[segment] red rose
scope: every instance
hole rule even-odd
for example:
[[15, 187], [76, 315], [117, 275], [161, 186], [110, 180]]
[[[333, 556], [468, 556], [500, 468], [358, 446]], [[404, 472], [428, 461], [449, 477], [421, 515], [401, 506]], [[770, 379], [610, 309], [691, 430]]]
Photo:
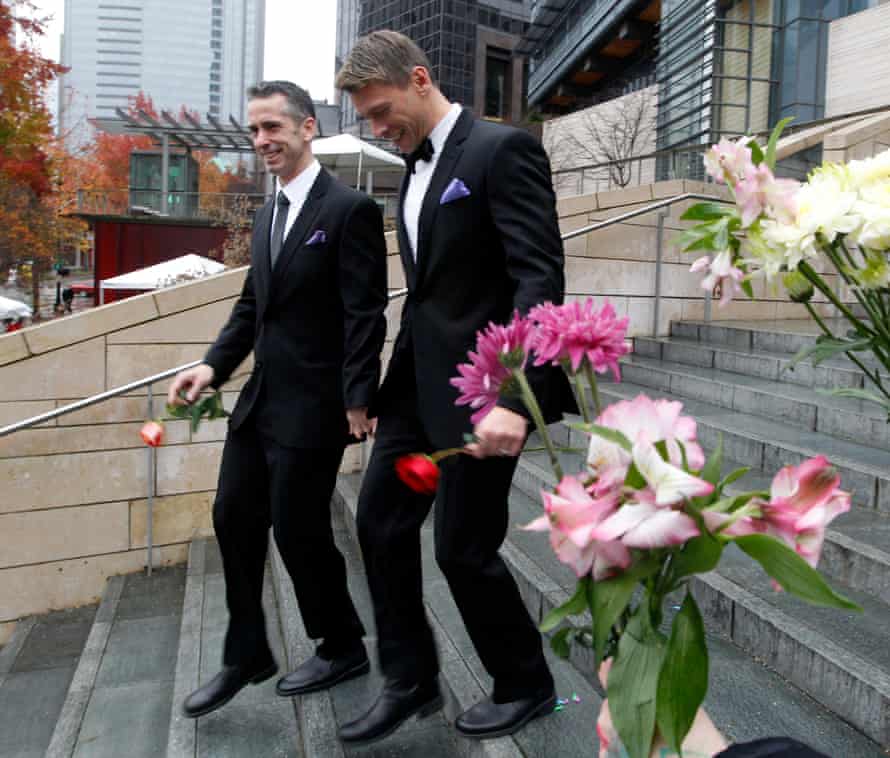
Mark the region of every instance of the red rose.
[[440, 472], [439, 467], [429, 455], [415, 453], [398, 458], [395, 464], [396, 472], [400, 479], [412, 490], [421, 494], [432, 494], [436, 493]]
[[160, 422], [151, 420], [145, 423], [140, 433], [143, 440], [148, 446], [156, 447], [162, 444], [164, 431], [163, 426]]

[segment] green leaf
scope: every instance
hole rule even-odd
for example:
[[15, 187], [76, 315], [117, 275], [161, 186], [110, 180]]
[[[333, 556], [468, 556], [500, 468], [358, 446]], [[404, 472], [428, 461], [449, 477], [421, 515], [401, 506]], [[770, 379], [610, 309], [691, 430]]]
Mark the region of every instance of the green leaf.
[[704, 221], [713, 221], [723, 217], [732, 215], [736, 210], [731, 206], [712, 202], [701, 202], [692, 206], [683, 213], [681, 217], [682, 220]]
[[174, 418], [188, 418], [190, 415], [190, 406], [184, 405], [173, 405], [168, 403], [165, 407], [165, 412], [167, 416]]
[[784, 370], [793, 370], [796, 365], [807, 358], [812, 358], [812, 365], [816, 366], [823, 361], [841, 353], [860, 351], [868, 349], [872, 346], [873, 340], [869, 337], [862, 337], [855, 339], [831, 338], [826, 335], [822, 335], [817, 338], [816, 342], [798, 351]]
[[569, 635], [575, 631], [570, 627], [566, 627], [555, 634], [550, 640], [551, 649], [561, 658], [566, 659], [570, 656], [570, 642]]
[[723, 546], [718, 539], [706, 531], [702, 531], [701, 535], [688, 541], [681, 550], [675, 553], [672, 564], [672, 569], [675, 579], [699, 573], [705, 573], [712, 570], [717, 566], [723, 551]]
[[753, 137], [747, 144], [752, 153], [752, 161], [755, 166], [765, 161], [765, 157], [761, 147]]
[[733, 540], [741, 549], [760, 564], [769, 576], [776, 580], [785, 590], [813, 604], [861, 611], [860, 606], [832, 590], [817, 570], [813, 568], [793, 550], [778, 540], [770, 536], [757, 534], [738, 537]]
[[624, 482], [625, 486], [634, 489], [642, 489], [647, 488], [648, 484], [645, 478], [639, 470], [634, 462], [631, 462]]
[[754, 297], [753, 287], [750, 280], [746, 279], [743, 279], [740, 284], [740, 286], [745, 294], [751, 299], [755, 298]]
[[603, 658], [612, 628], [630, 602], [637, 582], [641, 579], [649, 576], [659, 569], [659, 563], [653, 559], [647, 559], [613, 578], [590, 583], [588, 591], [590, 608], [593, 619], [593, 639], [597, 666]]
[[632, 445], [629, 439], [620, 431], [590, 423], [585, 424], [574, 424], [573, 427], [594, 435], [598, 436], [608, 441], [618, 445], [628, 452], [632, 451]]
[[683, 741], [689, 731], [706, 694], [708, 683], [708, 655], [702, 618], [692, 595], [687, 593], [681, 609], [673, 621], [671, 634], [658, 681], [657, 692], [656, 719], [660, 733], [672, 749], [680, 755]]
[[708, 458], [699, 475], [700, 478], [715, 486], [719, 480], [723, 462], [723, 434], [719, 433], [716, 447]]
[[643, 603], [635, 612], [619, 642], [617, 654], [609, 674], [607, 692], [612, 719], [620, 739], [631, 758], [649, 758], [656, 722], [656, 700], [659, 676], [666, 650], [665, 637], [652, 629], [648, 616], [648, 603]]
[[784, 129], [790, 122], [794, 120], [794, 117], [786, 117], [777, 123], [770, 136], [767, 147], [765, 158], [766, 163], [770, 169], [775, 169], [776, 155], [777, 144]]
[[729, 223], [730, 219], [725, 217], [717, 223], [714, 238], [714, 245], [713, 249], [719, 252], [726, 250], [729, 244]]
[[557, 626], [569, 615], [579, 615], [588, 609], [587, 586], [590, 580], [586, 577], [579, 580], [575, 593], [566, 603], [553, 609], [547, 613], [540, 623], [539, 628], [541, 632], [549, 632]]
[[830, 396], [859, 399], [878, 404], [884, 408], [890, 411], [890, 400], [868, 390], [853, 388], [841, 388], [827, 389], [819, 388], [816, 392]]
[[722, 492], [726, 487], [732, 484], [750, 471], [750, 467], [740, 467], [729, 474], [722, 479], [717, 486], [717, 489]]
[[191, 406], [190, 405], [189, 413], [191, 420], [190, 428], [193, 434], [198, 430], [200, 423], [202, 412], [202, 403], [197, 403]]

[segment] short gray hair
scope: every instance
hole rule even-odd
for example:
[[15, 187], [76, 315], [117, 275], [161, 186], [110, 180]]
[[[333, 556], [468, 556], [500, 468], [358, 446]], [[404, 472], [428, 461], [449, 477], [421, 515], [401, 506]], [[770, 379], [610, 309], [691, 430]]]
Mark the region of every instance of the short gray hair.
[[316, 118], [315, 108], [308, 91], [289, 81], [281, 80], [273, 80], [269, 81], [262, 81], [247, 89], [247, 97], [249, 101], [258, 98], [267, 98], [279, 94], [284, 95], [286, 102], [286, 112], [293, 118], [295, 122], [300, 123], [309, 117]]
[[410, 81], [412, 72], [415, 67], [422, 66], [429, 72], [431, 81], [435, 85], [435, 78], [428, 58], [418, 45], [408, 37], [398, 32], [390, 30], [373, 31], [357, 41], [337, 75], [335, 84], [337, 88], [347, 92], [355, 92], [373, 82], [404, 88]]

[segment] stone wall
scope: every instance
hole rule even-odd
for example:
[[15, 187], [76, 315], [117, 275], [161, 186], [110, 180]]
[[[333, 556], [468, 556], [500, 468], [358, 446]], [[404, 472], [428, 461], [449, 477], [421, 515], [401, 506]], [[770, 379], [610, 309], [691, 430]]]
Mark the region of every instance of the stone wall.
[[890, 9], [890, 4], [884, 4], [834, 21], [830, 24], [828, 62], [826, 90], [826, 117], [829, 117], [890, 104]]
[[[609, 297], [618, 314], [630, 316], [629, 336], [653, 334], [658, 211], [566, 241], [566, 265], [567, 297]], [[699, 287], [702, 275], [689, 273], [689, 267], [696, 255], [681, 252], [673, 242], [679, 232], [690, 225], [679, 218], [695, 200], [676, 203], [670, 207], [664, 220], [661, 290], [662, 294], [656, 331], [660, 335], [668, 334], [671, 320], [703, 320], [705, 313], [704, 291]], [[717, 185], [685, 180], [674, 180], [593, 195], [558, 199], [561, 230], [564, 234], [642, 207], [655, 201], [688, 192], [728, 197], [725, 189]], [[781, 287], [777, 293], [769, 292], [762, 283], [755, 286], [756, 301], [742, 295], [724, 308], [712, 303], [712, 319], [728, 320], [808, 318], [804, 306], [788, 301]], [[826, 276], [831, 287], [837, 287], [837, 277]], [[819, 309], [828, 314], [828, 307], [820, 304]]]
[[[0, 640], [2, 645], [18, 617], [97, 601], [107, 576], [139, 570], [146, 565], [148, 453], [138, 433], [147, 415], [147, 389], [142, 389], [0, 439]], [[229, 314], [242, 285], [246, 268], [136, 297], [0, 337], [0, 427], [202, 357]], [[210, 515], [226, 421], [205, 422], [195, 435], [184, 420], [166, 422], [166, 441], [157, 451], [153, 529], [155, 566], [185, 561], [191, 538], [212, 533]], [[250, 356], [224, 388], [224, 402], [230, 410], [253, 365]], [[153, 386], [155, 416], [162, 416], [168, 379]], [[363, 462], [361, 446], [351, 446], [343, 466], [353, 470]], [[394, 287], [403, 286], [399, 265], [390, 266]]]
[[[107, 576], [140, 570], [145, 564], [148, 458], [138, 433], [147, 413], [145, 388], [0, 440], [0, 644], [11, 631], [15, 620], [26, 615], [87, 603], [98, 599]], [[210, 278], [143, 295], [0, 337], [0, 426], [11, 423], [202, 357], [222, 326], [243, 283], [244, 268]], [[184, 420], [167, 423], [167, 443], [158, 450], [153, 528], [156, 566], [183, 561], [191, 538], [211, 533], [210, 513], [226, 422], [206, 423], [193, 435]], [[652, 334], [657, 213], [651, 212], [627, 222], [566, 242], [567, 296], [609, 298], [620, 315], [630, 315], [630, 334]], [[674, 181], [559, 200], [558, 208], [563, 234], [682, 192], [718, 192], [716, 185]], [[687, 224], [678, 219], [690, 202], [674, 205], [665, 220], [661, 314], [657, 333], [666, 334], [671, 319], [701, 319], [705, 312], [699, 275], [689, 274], [690, 256], [680, 254], [670, 240]], [[714, 305], [713, 318], [761, 319], [806, 317], [803, 308], [761, 290], [759, 301], [739, 300], [723, 311]], [[390, 289], [406, 286], [394, 234], [387, 235]], [[252, 366], [249, 358], [224, 390], [225, 403], [230, 409]], [[397, 330], [403, 299], [393, 299], [389, 309], [385, 363]], [[353, 469], [362, 465], [365, 450], [353, 445], [343, 465]], [[168, 381], [154, 387], [155, 415], [160, 415]]]

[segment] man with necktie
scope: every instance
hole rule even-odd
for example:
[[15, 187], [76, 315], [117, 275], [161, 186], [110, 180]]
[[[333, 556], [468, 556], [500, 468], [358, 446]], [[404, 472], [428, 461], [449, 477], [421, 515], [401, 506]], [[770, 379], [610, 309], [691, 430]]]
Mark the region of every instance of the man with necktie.
[[[469, 408], [454, 406], [458, 393], [449, 381], [474, 345], [477, 331], [493, 322], [508, 323], [515, 308], [522, 313], [545, 301], [562, 303], [564, 259], [547, 156], [539, 143], [524, 131], [474, 118], [470, 111], [448, 101], [436, 86], [425, 54], [407, 36], [382, 30], [358, 40], [337, 76], [337, 87], [349, 93], [358, 113], [367, 120], [375, 136], [391, 140], [408, 159], [398, 215], [398, 239], [408, 290], [390, 364], [372, 410], [379, 420], [375, 443], [358, 502], [358, 531], [375, 609], [379, 657], [385, 680], [381, 695], [365, 715], [340, 729], [341, 740], [350, 743], [370, 742], [387, 735], [413, 714], [425, 715], [441, 707], [437, 652], [423, 606], [419, 534], [434, 497], [410, 491], [395, 474], [394, 462], [403, 454], [462, 446], [467, 433], [476, 435], [467, 452], [444, 461], [437, 493], [434, 524], [436, 557], [481, 661], [494, 680], [493, 693], [458, 718], [455, 726], [464, 736], [480, 738], [511, 734], [531, 719], [552, 711], [555, 700], [553, 681], [543, 655], [541, 638], [498, 551], [507, 531], [507, 498], [518, 457], [529, 430], [529, 415], [519, 399], [505, 399], [474, 427]], [[562, 373], [544, 366], [528, 373], [548, 420], [557, 419], [570, 394]]]
[[194, 402], [205, 387], [219, 388], [253, 350], [254, 368], [233, 409], [222, 457], [212, 519], [222, 556], [229, 616], [221, 670], [211, 681], [190, 695], [182, 706], [186, 716], [197, 717], [222, 706], [247, 684], [262, 682], [278, 671], [267, 638], [261, 599], [270, 525], [293, 585], [307, 634], [320, 642], [314, 655], [277, 683], [278, 694], [289, 696], [320, 690], [370, 670], [362, 638], [365, 632], [348, 592], [344, 560], [335, 545], [330, 520], [330, 501], [345, 446], [373, 432], [375, 422], [366, 415], [380, 381], [379, 357], [385, 337], [386, 255], [381, 214], [373, 199], [338, 182], [313, 158], [311, 144], [317, 120], [309, 93], [290, 82], [272, 80], [248, 89], [248, 124], [256, 151], [276, 180], [275, 198], [258, 210], [254, 221], [250, 263], [243, 289], [225, 326], [199, 366], [178, 374], [169, 390], [170, 403]]

